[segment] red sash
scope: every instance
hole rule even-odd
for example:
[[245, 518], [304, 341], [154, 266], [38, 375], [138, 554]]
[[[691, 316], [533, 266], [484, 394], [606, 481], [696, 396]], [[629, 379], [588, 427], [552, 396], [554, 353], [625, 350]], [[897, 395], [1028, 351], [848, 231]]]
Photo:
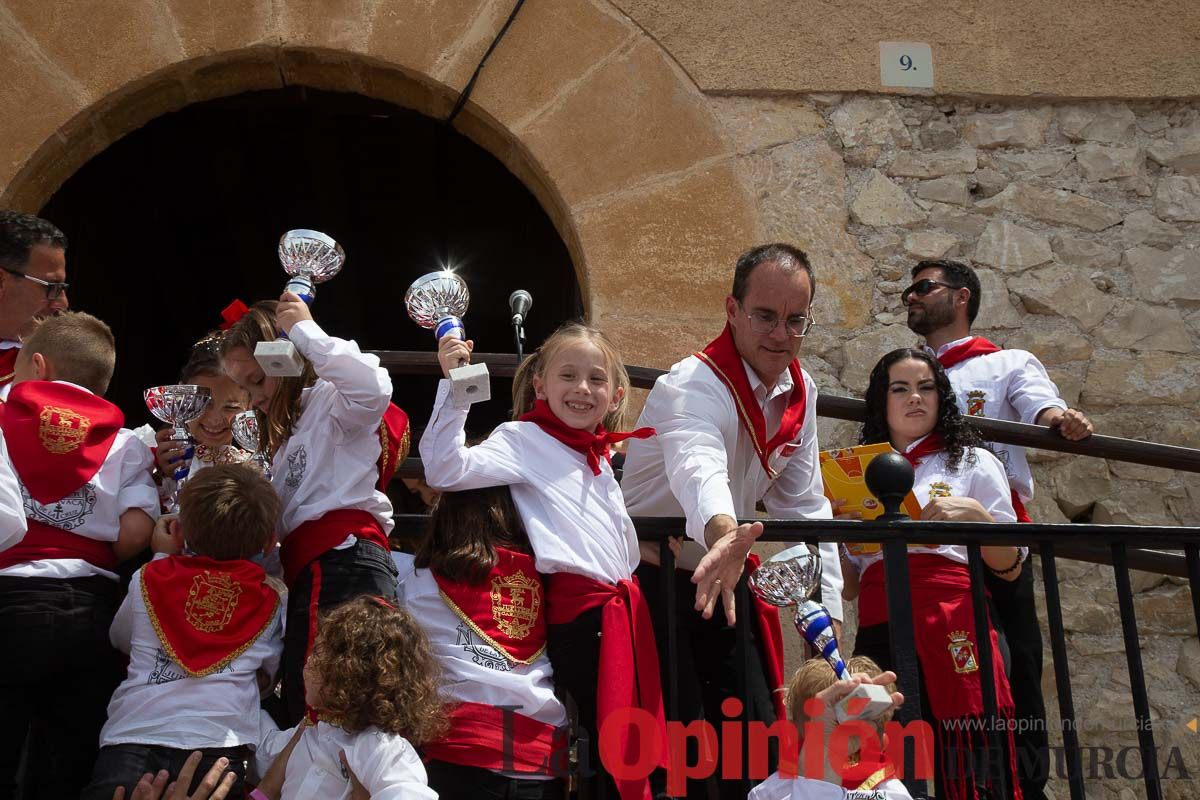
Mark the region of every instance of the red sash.
[[864, 759], [855, 764], [847, 765], [842, 772], [842, 787], [848, 790], [871, 791], [878, 788], [880, 784], [897, 777], [897, 772], [894, 766], [882, 753], [872, 759]]
[[268, 584], [262, 567], [247, 560], [218, 560], [197, 556], [171, 556], [152, 561], [141, 570], [142, 596], [152, 625], [165, 652], [189, 677], [198, 678], [220, 671], [248, 649], [261, 637], [274, 618], [279, 604], [279, 594]]
[[520, 417], [520, 421], [528, 421], [536, 423], [542, 430], [557, 440], [586, 456], [586, 460], [594, 475], [600, 475], [600, 457], [610, 461], [610, 444], [632, 438], [645, 439], [655, 435], [655, 430], [649, 427], [641, 428], [631, 432], [607, 432], [602, 425], [598, 425], [594, 432], [573, 428], [562, 422], [554, 413], [545, 400], [535, 400], [534, 408]]
[[15, 363], [20, 352], [20, 347], [12, 347], [0, 350], [0, 387], [12, 382], [15, 372]]
[[963, 361], [979, 356], [1001, 351], [1000, 347], [983, 337], [971, 337], [971, 338], [949, 349], [936, 358], [944, 369], [948, 369]]
[[84, 389], [67, 384], [47, 381], [26, 381], [13, 387], [0, 415], [0, 422], [15, 471], [32, 498], [43, 505], [55, 502], [78, 489], [93, 477], [104, 462], [124, 421], [123, 414], [116, 406]]
[[452, 611], [485, 641], [512, 662], [529, 665], [545, 652], [546, 642], [545, 607], [543, 585], [531, 555], [497, 547], [498, 561], [486, 578], [476, 585], [454, 582], [434, 572], [433, 576], [442, 597]]
[[768, 441], [764, 416], [751, 388], [741, 356], [737, 352], [731, 330], [728, 325], [720, 336], [695, 355], [712, 370], [732, 394], [742, 424], [750, 437], [763, 468], [772, 480], [778, 475], [769, 464], [770, 455], [778, 448], [794, 441], [802, 429], [806, 408], [806, 391], [798, 360], [793, 360], [787, 367], [794, 384], [778, 430]]
[[385, 550], [389, 549], [387, 539], [378, 521], [368, 512], [356, 509], [338, 509], [327, 513], [317, 519], [302, 523], [288, 534], [281, 543], [280, 554], [286, 584], [290, 587], [301, 571], [310, 563], [342, 543], [348, 536], [353, 535], [360, 539], [373, 542]]
[[381, 446], [381, 454], [378, 463], [379, 478], [377, 489], [383, 492], [400, 464], [408, 456], [411, 440], [411, 434], [409, 420], [407, 414], [393, 403], [389, 403], [378, 429]]
[[106, 571], [115, 571], [118, 562], [110, 542], [96, 540], [27, 518], [27, 530], [23, 538], [16, 544], [0, 553], [0, 569], [33, 561], [52, 559], [80, 559]]
[[546, 775], [555, 773], [558, 768], [565, 767], [566, 732], [521, 714], [478, 703], [460, 703], [449, 714], [449, 731], [440, 740], [425, 744], [422, 749], [425, 757], [449, 763], [499, 771]]
[[[661, 753], [661, 767], [667, 767], [667, 740], [661, 692], [659, 664], [651, 617], [642, 592], [634, 580], [623, 580], [614, 586], [580, 574], [559, 572], [547, 575], [548, 596], [547, 621], [552, 625], [569, 623], [585, 612], [597, 607], [602, 607], [600, 658], [598, 666], [597, 707], [598, 730], [592, 734], [599, 736], [607, 719], [616, 712], [635, 707], [645, 710], [655, 718]], [[651, 792], [648, 780], [626, 780], [617, 782], [621, 800], [650, 800]], [[625, 726], [621, 733], [621, 755], [623, 763], [630, 764], [639, 762], [639, 750], [651, 745], [630, 735], [630, 726]]]
[[914, 447], [910, 451], [900, 454], [915, 468], [920, 465], [924, 458], [941, 451], [944, 447], [944, 440], [941, 434], [937, 433], [930, 433]]
[[1011, 489], [1011, 499], [1017, 521], [1023, 523], [1031, 523], [1032, 521], [1019, 495], [1015, 489]]
[[[764, 668], [776, 714], [777, 720], [787, 720], [787, 713], [784, 692], [784, 657], [782, 631], [778, 607], [768, 604], [751, 591], [754, 604], [754, 618]], [[747, 578], [762, 564], [758, 554], [750, 553], [747, 558], [746, 574]]]

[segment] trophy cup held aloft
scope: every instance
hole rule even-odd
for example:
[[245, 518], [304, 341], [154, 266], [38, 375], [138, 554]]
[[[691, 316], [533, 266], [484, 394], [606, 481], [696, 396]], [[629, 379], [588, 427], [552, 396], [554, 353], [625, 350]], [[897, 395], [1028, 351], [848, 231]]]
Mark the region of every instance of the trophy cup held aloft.
[[[184, 456], [172, 475], [178, 486], [188, 477], [190, 461], [194, 454], [193, 442], [186, 425], [201, 416], [211, 401], [211, 391], [204, 386], [182, 384], [153, 387], [146, 390], [144, 396], [147, 407], [156, 418], [172, 426], [170, 441], [186, 444]], [[172, 514], [178, 510], [177, 499], [173, 494], [167, 501], [167, 511]]]
[[[286, 232], [281, 238], [278, 247], [278, 255], [285, 271], [291, 277], [283, 290], [297, 295], [308, 305], [315, 297], [315, 286], [330, 279], [339, 272], [345, 261], [345, 251], [335, 240], [323, 233], [313, 230], [297, 229]], [[278, 377], [295, 377], [303, 374], [304, 362], [297, 352], [294, 344], [282, 335], [277, 340], [258, 342], [254, 355], [266, 375]]]
[[269, 480], [271, 476], [270, 462], [261, 449], [258, 419], [256, 410], [251, 409], [239, 413], [234, 417], [231, 426], [233, 436], [241, 448], [252, 453], [251, 461], [255, 467]]
[[[434, 330], [437, 342], [448, 335], [461, 339], [466, 339], [461, 317], [465, 314], [469, 300], [469, 292], [463, 279], [448, 269], [427, 274], [416, 280], [406, 293], [405, 302], [410, 317], [422, 327]], [[450, 371], [452, 401], [457, 408], [468, 408], [472, 403], [490, 400], [490, 381], [486, 364], [464, 364]]]
[[[821, 581], [821, 557], [810, 551], [807, 545], [799, 545], [783, 551], [764, 562], [749, 578], [749, 585], [756, 595], [769, 604], [779, 607], [796, 606], [794, 624], [801, 635], [830, 665], [839, 680], [848, 679], [850, 675], [840, 654], [829, 612], [822, 606], [809, 598]], [[892, 707], [891, 695], [884, 686], [861, 684], [836, 705], [835, 714], [839, 723], [849, 720], [876, 718]]]

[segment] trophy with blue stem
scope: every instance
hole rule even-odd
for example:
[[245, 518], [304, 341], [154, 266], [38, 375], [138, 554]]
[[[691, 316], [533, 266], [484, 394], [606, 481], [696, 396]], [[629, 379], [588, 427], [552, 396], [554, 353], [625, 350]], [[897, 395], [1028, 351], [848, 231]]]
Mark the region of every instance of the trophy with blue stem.
[[[414, 282], [406, 292], [405, 303], [410, 317], [422, 327], [434, 330], [436, 342], [448, 335], [458, 339], [466, 339], [462, 318], [468, 306], [469, 294], [465, 281], [450, 269], [426, 274]], [[486, 364], [463, 364], [449, 372], [452, 400], [456, 408], [467, 408], [472, 404], [490, 399], [490, 381]]]

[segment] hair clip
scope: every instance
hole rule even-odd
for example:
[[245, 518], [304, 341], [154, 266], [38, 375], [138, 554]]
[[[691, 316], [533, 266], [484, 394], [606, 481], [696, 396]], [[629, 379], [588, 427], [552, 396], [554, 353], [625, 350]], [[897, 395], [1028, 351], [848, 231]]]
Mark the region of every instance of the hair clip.
[[398, 610], [396, 606], [385, 598], [381, 596], [370, 596], [370, 599], [381, 606], [394, 611]]
[[228, 330], [246, 314], [249, 310], [245, 303], [239, 299], [235, 299], [221, 311], [221, 316], [224, 321], [219, 326], [221, 330]]

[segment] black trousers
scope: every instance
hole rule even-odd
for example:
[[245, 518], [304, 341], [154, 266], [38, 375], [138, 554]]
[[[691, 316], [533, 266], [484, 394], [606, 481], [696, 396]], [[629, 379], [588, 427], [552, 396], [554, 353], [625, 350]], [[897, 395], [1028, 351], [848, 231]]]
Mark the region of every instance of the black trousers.
[[[52, 579], [0, 576], [0, 637], [7, 655], [0, 662], [0, 800], [21, 796], [27, 800], [59, 800], [76, 797], [89, 780], [98, 749], [99, 732], [105, 722], [108, 703], [123, 674], [121, 655], [110, 646], [108, 634], [117, 605], [117, 582], [98, 576], [74, 579]], [[16, 773], [27, 734], [29, 748], [23, 794], [17, 795]]]
[[440, 800], [559, 800], [565, 797], [563, 779], [538, 780], [508, 777], [487, 769], [431, 760], [425, 764], [428, 777], [428, 785], [437, 792]]
[[1049, 774], [1049, 742], [1044, 698], [1042, 690], [1043, 658], [1043, 645], [1034, 597], [1034, 577], [1031, 565], [1026, 562], [1017, 581], [1006, 581], [986, 571], [985, 584], [993, 599], [994, 611], [1010, 652], [1011, 664], [1008, 674], [1015, 706], [1015, 740], [1018, 774], [1025, 800], [1044, 800], [1044, 790]]
[[[169, 748], [163, 746], [132, 744], [119, 744], [101, 748], [92, 775], [92, 782], [81, 795], [81, 800], [111, 800], [114, 790], [121, 786], [125, 787], [127, 799], [132, 795], [133, 789], [144, 774], [167, 770], [172, 780], [176, 779], [186, 760], [194, 750]], [[240, 799], [244, 793], [244, 781], [249, 748], [244, 746], [239, 747], [202, 749], [202, 759], [194, 774], [189, 792], [194, 791], [219, 758], [226, 757], [229, 762], [228, 771], [233, 771], [238, 778], [227, 797]]]
[[[737, 630], [727, 624], [722, 606], [718, 604], [711, 619], [706, 620], [695, 609], [695, 584], [691, 583], [691, 572], [677, 570], [675, 578], [677, 643], [677, 715], [667, 717], [686, 723], [706, 718], [712, 725], [718, 737], [718, 762], [712, 778], [688, 780], [687, 797], [693, 800], [708, 800], [710, 782], [716, 787], [722, 800], [742, 800], [758, 781], [745, 777], [748, 766], [743, 760], [742, 779], [722, 779], [721, 740], [722, 724], [726, 719], [720, 704], [729, 697], [743, 699], [740, 684], [744, 679], [748, 700], [746, 719], [772, 725], [777, 719], [753, 623], [748, 616], [749, 646], [747, 669], [743, 667], [736, 651]], [[667, 615], [662, 593], [662, 571], [660, 567], [643, 563], [636, 574], [652, 614], [659, 655], [665, 703], [671, 680], [667, 651]], [[688, 739], [687, 764], [697, 764], [699, 759], [698, 744], [693, 737]], [[778, 769], [777, 744], [772, 740], [768, 763], [769, 773]], [[753, 610], [739, 608], [739, 614], [749, 615]], [[655, 785], [656, 792], [666, 787]], [[748, 737], [743, 729], [743, 742]]]
[[316, 616], [361, 595], [379, 596], [395, 603], [398, 572], [388, 552], [375, 543], [359, 540], [350, 548], [329, 551], [301, 570], [289, 591], [281, 673], [283, 690], [283, 719], [275, 719], [284, 728], [294, 727], [302, 719], [306, 708], [303, 678], [303, 669], [317, 631]]

